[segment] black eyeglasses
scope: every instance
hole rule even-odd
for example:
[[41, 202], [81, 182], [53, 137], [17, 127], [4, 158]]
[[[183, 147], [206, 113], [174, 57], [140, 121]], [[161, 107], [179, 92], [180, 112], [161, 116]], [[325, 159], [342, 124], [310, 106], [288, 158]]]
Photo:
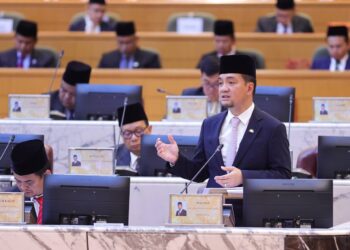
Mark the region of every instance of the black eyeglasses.
[[147, 128], [147, 127], [145, 128], [139, 128], [133, 131], [127, 130], [121, 132], [121, 133], [123, 137], [123, 138], [127, 139], [131, 139], [133, 134], [138, 137], [141, 137], [144, 133], [144, 132]]

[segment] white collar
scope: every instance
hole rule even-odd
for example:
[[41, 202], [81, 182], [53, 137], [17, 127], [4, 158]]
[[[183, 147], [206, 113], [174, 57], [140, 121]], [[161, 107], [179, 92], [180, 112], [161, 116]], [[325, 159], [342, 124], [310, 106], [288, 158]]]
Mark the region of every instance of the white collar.
[[247, 126], [254, 110], [256, 104], [252, 103], [249, 108], [244, 111], [244, 112], [237, 116], [233, 115], [229, 109], [227, 115], [229, 120], [230, 120], [234, 117], [238, 117], [240, 121], [243, 125]]

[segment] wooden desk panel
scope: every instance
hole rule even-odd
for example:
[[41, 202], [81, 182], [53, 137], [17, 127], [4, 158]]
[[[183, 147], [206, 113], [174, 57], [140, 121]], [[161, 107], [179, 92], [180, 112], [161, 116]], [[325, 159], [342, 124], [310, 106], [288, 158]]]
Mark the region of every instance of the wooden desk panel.
[[[270, 0], [266, 1], [251, 0], [247, 1], [230, 1], [226, 0], [216, 1], [204, 1], [192, 0], [184, 1], [144, 0], [109, 0], [108, 10], [119, 14], [123, 20], [135, 20], [138, 30], [143, 31], [165, 31], [167, 21], [170, 15], [176, 12], [189, 12], [193, 11], [208, 12], [221, 19], [234, 19], [236, 30], [240, 32], [249, 32], [254, 31], [258, 17], [262, 16], [273, 11], [275, 1]], [[78, 12], [85, 11], [85, 2], [77, 0], [19, 0], [15, 1], [5, 0], [1, 0], [1, 9], [7, 11], [17, 11], [22, 13], [29, 19], [38, 21], [41, 30], [67, 30], [69, 25], [70, 19]], [[324, 1], [311, 0], [309, 1], [298, 2], [297, 7], [298, 11], [306, 13], [312, 18], [316, 32], [324, 32], [327, 24], [332, 21], [348, 21], [350, 17], [350, 1], [346, 0]]]
[[[312, 55], [316, 48], [324, 44], [324, 34], [296, 34], [288, 36], [269, 34], [243, 33], [237, 33], [237, 45], [238, 49], [254, 48], [261, 51], [264, 55], [268, 69], [284, 69], [288, 58], [306, 58], [311, 59]], [[173, 34], [165, 32], [140, 32], [139, 35], [140, 46], [146, 48], [154, 48], [161, 54], [163, 68], [194, 68], [202, 54], [214, 50], [212, 34], [205, 34], [193, 36]], [[64, 67], [69, 60], [81, 60], [95, 67], [97, 66], [102, 54], [116, 48], [116, 41], [114, 33], [106, 33], [98, 35], [88, 35], [84, 33], [58, 32], [41, 32], [39, 35], [39, 41], [38, 45], [44, 45], [52, 47], [58, 50], [64, 49], [65, 53], [62, 65]], [[0, 35], [0, 51], [13, 46], [13, 35]]]
[[[165, 95], [157, 92], [156, 89], [160, 87], [171, 93], [180, 94], [183, 89], [189, 87], [194, 87], [198, 85], [200, 73], [196, 70], [142, 70], [128, 71], [106, 70], [97, 70], [93, 70], [91, 82], [103, 84], [139, 84], [143, 86], [143, 93], [146, 111], [148, 113], [150, 120], [159, 120], [163, 118], [165, 113]], [[343, 96], [350, 92], [350, 87], [348, 80], [350, 77], [350, 72], [339, 73], [308, 71], [265, 70], [267, 71], [258, 71], [257, 77], [258, 85], [277, 86], [292, 86], [296, 87], [296, 109], [295, 120], [299, 122], [307, 122], [312, 119], [312, 96]], [[0, 69], [0, 82], [2, 86], [0, 90], [0, 116], [4, 118], [7, 114], [7, 95], [11, 93], [31, 93], [33, 94], [47, 92], [53, 70], [36, 70], [20, 71], [16, 69]], [[53, 89], [57, 89], [63, 72], [61, 68]]]

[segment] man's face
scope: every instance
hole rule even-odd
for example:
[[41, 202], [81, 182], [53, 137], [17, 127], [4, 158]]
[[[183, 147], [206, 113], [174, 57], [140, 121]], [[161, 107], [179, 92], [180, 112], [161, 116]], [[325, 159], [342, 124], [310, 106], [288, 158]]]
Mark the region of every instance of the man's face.
[[73, 156], [74, 163], [75, 162], [77, 161], [77, 156]]
[[178, 209], [181, 210], [182, 208], [182, 204], [180, 203], [178, 203]]
[[330, 56], [334, 58], [336, 60], [340, 60], [348, 53], [349, 49], [349, 44], [345, 39], [343, 36], [331, 36], [327, 38], [328, 45], [328, 49]]
[[211, 76], [209, 76], [204, 73], [202, 73], [201, 76], [201, 86], [202, 84], [204, 94], [209, 98], [207, 99], [211, 102], [215, 102], [218, 101], [219, 97], [219, 90], [218, 92], [219, 84], [219, 75], [218, 73]]
[[76, 88], [75, 86], [70, 85], [62, 80], [60, 89], [59, 90], [59, 99], [62, 105], [69, 110], [73, 110], [75, 106]]
[[294, 15], [294, 9], [287, 10], [277, 9], [276, 10], [276, 18], [277, 22], [283, 24], [281, 25], [287, 26], [291, 23], [292, 19], [292, 18]]
[[122, 54], [129, 55], [131, 55], [136, 51], [137, 47], [137, 38], [135, 35], [131, 35], [129, 36], [118, 36], [117, 39], [118, 47]]
[[34, 48], [37, 41], [35, 38], [31, 37], [27, 37], [17, 34], [15, 36], [15, 46], [16, 50], [21, 52], [23, 56], [29, 55], [31, 54]]
[[[22, 175], [23, 176], [18, 175], [15, 173], [13, 173], [16, 183], [18, 187], [21, 192], [24, 192], [25, 197], [31, 198], [29, 197], [37, 196], [43, 194], [43, 188], [44, 178], [34, 174]], [[47, 173], [51, 173], [47, 169]]]
[[235, 43], [233, 38], [230, 36], [226, 35], [222, 36], [217, 36], [217, 34], [214, 38], [214, 40], [216, 51], [218, 54], [225, 55], [231, 52], [232, 51], [232, 47], [234, 44]]
[[89, 4], [88, 7], [87, 11], [88, 15], [92, 21], [95, 25], [99, 25], [101, 23], [106, 10], [106, 6], [105, 5], [97, 4]]
[[146, 125], [145, 121], [141, 120], [142, 121], [137, 121], [132, 123], [126, 124], [122, 126], [122, 134], [125, 146], [126, 146], [128, 150], [138, 156], [140, 156], [141, 146], [141, 135], [144, 134], [150, 134], [152, 130], [152, 127]]
[[250, 82], [246, 83], [245, 82], [241, 74], [228, 73], [230, 74], [221, 74], [219, 77], [219, 97], [221, 105], [228, 108], [231, 108], [239, 114], [247, 108], [249, 107], [252, 102], [253, 98], [254, 83]]

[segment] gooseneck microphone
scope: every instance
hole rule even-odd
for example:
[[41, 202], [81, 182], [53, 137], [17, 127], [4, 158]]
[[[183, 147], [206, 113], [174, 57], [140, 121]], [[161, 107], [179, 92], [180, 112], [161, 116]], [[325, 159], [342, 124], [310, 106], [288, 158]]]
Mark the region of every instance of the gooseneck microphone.
[[293, 101], [293, 96], [294, 95], [290, 94], [289, 99], [289, 111], [288, 126], [288, 142], [290, 139], [290, 132], [292, 117], [293, 102], [294, 100]]
[[194, 180], [203, 170], [211, 160], [216, 154], [218, 152], [220, 152], [223, 147], [223, 144], [219, 144], [215, 151], [212, 154], [209, 158], [200, 169], [190, 181], [180, 193], [181, 194], [183, 194], [186, 190], [186, 194], [187, 194], [187, 190], [190, 185], [191, 185]]
[[7, 144], [0, 157], [0, 161], [2, 160], [11, 144], [13, 143], [15, 139], [15, 135], [11, 135], [11, 136]]
[[162, 88], [158, 88], [156, 89], [158, 93], [160, 93], [168, 95], [176, 95], [176, 94], [169, 92], [166, 90]]
[[[122, 116], [120, 120], [119, 128], [120, 128], [117, 142], [116, 147], [116, 153], [117, 153], [119, 148], [120, 144], [121, 134], [121, 129], [122, 125], [124, 122], [125, 115], [127, 103], [128, 103], [128, 98], [127, 95], [124, 99], [123, 108]], [[116, 164], [118, 159], [118, 154], [117, 154], [116, 155]]]
[[60, 66], [62, 58], [64, 55], [64, 50], [61, 50], [59, 54], [59, 55], [56, 66], [54, 72], [53, 76], [52, 77], [50, 85], [48, 91], [48, 93], [50, 93], [52, 89], [53, 84], [56, 78], [58, 69]]

